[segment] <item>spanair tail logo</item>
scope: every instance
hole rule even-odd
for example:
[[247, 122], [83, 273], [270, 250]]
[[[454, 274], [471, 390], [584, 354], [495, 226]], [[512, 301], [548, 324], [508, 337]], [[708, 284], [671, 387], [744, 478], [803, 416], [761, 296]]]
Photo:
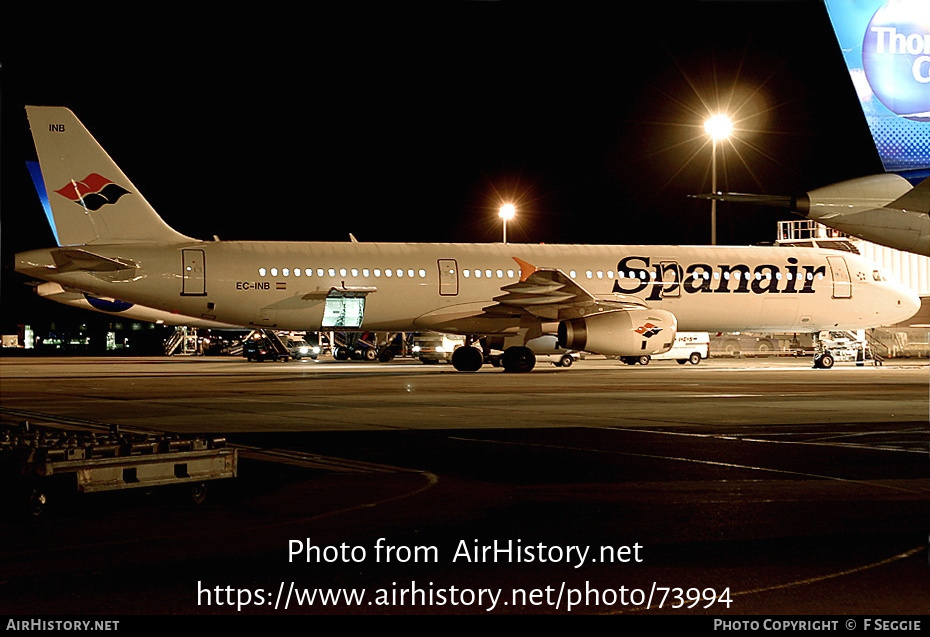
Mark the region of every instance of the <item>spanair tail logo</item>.
[[106, 178], [96, 173], [91, 173], [81, 181], [70, 183], [55, 192], [91, 211], [95, 211], [108, 204], [113, 204], [121, 197], [130, 192]]
[[655, 325], [647, 322], [643, 325], [635, 329], [634, 331], [639, 334], [647, 338], [654, 336], [663, 330], [661, 328]]

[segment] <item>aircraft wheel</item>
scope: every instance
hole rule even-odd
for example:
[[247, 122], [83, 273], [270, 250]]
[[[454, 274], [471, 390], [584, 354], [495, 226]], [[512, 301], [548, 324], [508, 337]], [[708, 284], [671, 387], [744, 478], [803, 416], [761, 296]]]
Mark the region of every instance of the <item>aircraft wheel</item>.
[[641, 356], [636, 359], [636, 361], [641, 365], [647, 365], [650, 361], [650, 357], [648, 356]]
[[559, 366], [566, 368], [571, 367], [574, 362], [574, 358], [568, 354], [562, 356], [559, 360]]
[[349, 359], [349, 352], [346, 348], [338, 347], [333, 349], [333, 356], [335, 360], [340, 361], [345, 361]]
[[696, 365], [700, 363], [702, 358], [700, 354], [696, 352], [693, 352], [689, 357], [688, 361], [692, 364]]
[[189, 493], [190, 503], [196, 506], [203, 504], [206, 501], [208, 493], [208, 485], [204, 482], [195, 482], [189, 486]]
[[39, 518], [44, 516], [48, 509], [48, 495], [45, 489], [37, 485], [29, 490], [28, 499], [28, 509], [29, 515], [33, 518]]
[[473, 372], [479, 370], [483, 364], [483, 355], [481, 351], [473, 347], [466, 346], [458, 348], [453, 352], [451, 361], [454, 368], [458, 371]]
[[391, 347], [386, 347], [378, 352], [378, 357], [379, 362], [385, 363], [390, 362], [395, 358], [396, 354], [395, 350]]
[[506, 372], [521, 373], [525, 373], [530, 371], [534, 368], [536, 361], [536, 357], [532, 350], [524, 346], [513, 346], [504, 351], [501, 361]]

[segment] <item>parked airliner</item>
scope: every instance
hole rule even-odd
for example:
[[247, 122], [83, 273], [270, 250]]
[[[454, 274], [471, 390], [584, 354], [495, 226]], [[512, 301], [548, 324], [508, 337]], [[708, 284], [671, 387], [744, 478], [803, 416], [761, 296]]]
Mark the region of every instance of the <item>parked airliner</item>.
[[[17, 271], [83, 293], [195, 319], [253, 328], [388, 332], [433, 331], [466, 335], [468, 344], [494, 342], [503, 352], [501, 362], [506, 371], [531, 371], [536, 355], [525, 343], [546, 334], [557, 334], [559, 347], [612, 356], [642, 356], [664, 352], [671, 348], [677, 330], [790, 332], [859, 329], [902, 322], [916, 312], [920, 303], [913, 291], [890, 279], [874, 264], [853, 254], [815, 248], [648, 245], [563, 245], [433, 243], [203, 241], [185, 236], [168, 226], [68, 108], [29, 106], [26, 110], [37, 151], [58, 246], [16, 254]], [[461, 347], [452, 358], [459, 371], [478, 371], [488, 354], [477, 347]]]

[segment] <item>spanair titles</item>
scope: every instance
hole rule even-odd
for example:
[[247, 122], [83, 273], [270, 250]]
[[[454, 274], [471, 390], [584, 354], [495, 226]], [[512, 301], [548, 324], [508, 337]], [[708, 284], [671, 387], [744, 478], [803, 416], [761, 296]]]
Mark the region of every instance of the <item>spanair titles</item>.
[[712, 265], [704, 263], [694, 263], [683, 266], [677, 262], [663, 261], [653, 264], [651, 257], [629, 256], [617, 263], [618, 277], [614, 282], [613, 293], [634, 294], [650, 289], [644, 300], [657, 300], [683, 292], [687, 294], [706, 293], [751, 293], [755, 294], [792, 293], [814, 293], [815, 280], [825, 278], [826, 265], [802, 264], [797, 257], [788, 257], [783, 265], [765, 264], [750, 265], [737, 263]]

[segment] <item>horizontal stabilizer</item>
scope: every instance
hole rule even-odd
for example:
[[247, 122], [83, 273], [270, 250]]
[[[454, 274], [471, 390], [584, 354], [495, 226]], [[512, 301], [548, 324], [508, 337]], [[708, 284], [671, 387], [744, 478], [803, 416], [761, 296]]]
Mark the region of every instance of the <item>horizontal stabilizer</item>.
[[111, 272], [135, 269], [137, 264], [129, 260], [115, 259], [101, 256], [82, 249], [72, 248], [62, 248], [51, 252], [53, 258], [59, 271], [65, 272], [70, 271], [78, 271]]
[[735, 203], [742, 203], [756, 205], [761, 205], [789, 210], [795, 209], [795, 198], [791, 196], [785, 196], [773, 195], [775, 196], [741, 193], [706, 193], [708, 194], [688, 195], [693, 198]]
[[904, 195], [886, 206], [888, 208], [921, 212], [926, 214], [930, 214], [930, 176]]

